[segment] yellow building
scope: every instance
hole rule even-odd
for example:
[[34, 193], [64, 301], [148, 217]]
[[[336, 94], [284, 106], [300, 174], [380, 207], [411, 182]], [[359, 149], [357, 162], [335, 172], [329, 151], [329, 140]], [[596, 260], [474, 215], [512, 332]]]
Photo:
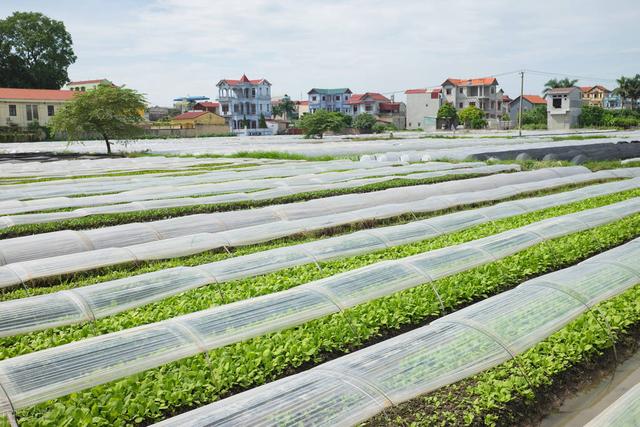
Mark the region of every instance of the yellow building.
[[24, 128], [30, 125], [36, 123], [42, 126], [46, 125], [49, 121], [63, 105], [73, 97], [75, 92], [70, 90], [27, 89], [7, 88], [0, 88], [0, 126], [16, 126]]
[[582, 95], [582, 99], [583, 105], [599, 106], [602, 107], [604, 106], [604, 99], [610, 95], [611, 91], [604, 87], [600, 85], [594, 86], [585, 86], [580, 88]]
[[94, 80], [90, 80], [78, 81], [70, 82], [65, 85], [65, 89], [84, 92], [87, 90], [94, 89], [100, 84], [113, 85], [113, 83], [106, 79], [96, 79]]
[[172, 125], [179, 125], [183, 128], [192, 128], [198, 125], [218, 125], [225, 126], [225, 119], [219, 115], [206, 111], [191, 111], [180, 114], [171, 120]]

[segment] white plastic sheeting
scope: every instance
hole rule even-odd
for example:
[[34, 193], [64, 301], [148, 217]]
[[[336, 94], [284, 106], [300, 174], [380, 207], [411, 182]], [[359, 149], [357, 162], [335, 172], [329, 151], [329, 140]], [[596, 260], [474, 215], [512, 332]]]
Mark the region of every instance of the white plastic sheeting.
[[[201, 184], [193, 186], [176, 187], [175, 189], [154, 187], [152, 195], [136, 191], [114, 195], [67, 198], [57, 198], [52, 201], [59, 207], [82, 206], [99, 204], [96, 199], [104, 199], [126, 201], [140, 198], [140, 201], [82, 208], [71, 211], [14, 215], [0, 217], [0, 228], [18, 225], [50, 222], [83, 217], [96, 214], [124, 213], [151, 209], [166, 208], [244, 201], [257, 201], [314, 191], [353, 188], [375, 183], [397, 179], [415, 180], [442, 177], [452, 177], [462, 175], [483, 175], [520, 170], [519, 165], [497, 165], [462, 168], [453, 168], [449, 170], [429, 171], [432, 167], [419, 164], [405, 167], [381, 168], [386, 170], [371, 170], [340, 176], [330, 173], [308, 176], [304, 175], [278, 180], [271, 179], [238, 181], [215, 184]], [[25, 204], [20, 209], [33, 210], [33, 206], [38, 205], [45, 206], [40, 200], [19, 202]], [[211, 196], [186, 197], [195, 192], [200, 193], [224, 193]], [[47, 210], [51, 205], [51, 199], [47, 199]], [[377, 177], [369, 178], [361, 178], [368, 175]], [[169, 196], [180, 196], [175, 199]]]
[[585, 427], [637, 427], [640, 421], [640, 384], [637, 384], [589, 422]]
[[[323, 162], [308, 162], [292, 161], [249, 168], [240, 168], [208, 171], [190, 175], [163, 174], [153, 175], [130, 175], [110, 178], [108, 187], [104, 177], [30, 183], [26, 184], [5, 185], [0, 196], [0, 207], [4, 213], [6, 209], [21, 207], [32, 210], [79, 206], [87, 206], [111, 203], [150, 199], [161, 197], [167, 192], [178, 195], [193, 195], [220, 192], [224, 186], [205, 186], [200, 189], [196, 184], [227, 183], [231, 181], [241, 181], [238, 188], [248, 190], [276, 187], [284, 177], [306, 184], [316, 178], [324, 182], [330, 178], [316, 175], [332, 172], [334, 181], [355, 177], [376, 175], [368, 171], [369, 169], [380, 170], [383, 175], [393, 165], [387, 162], [383, 165], [372, 162], [356, 162], [345, 160]], [[424, 163], [404, 166], [408, 171], [440, 170], [468, 166], [437, 163]], [[81, 194], [99, 194], [107, 192], [126, 192], [123, 196], [109, 195], [79, 198], [83, 204], [72, 204], [81, 202], [60, 197]], [[21, 199], [45, 199], [28, 202], [19, 203]], [[258, 181], [268, 178], [281, 178], [277, 180]], [[230, 192], [234, 188], [231, 184], [227, 184]], [[56, 198], [49, 201], [45, 198]], [[476, 163], [472, 166], [480, 166]]]
[[[200, 233], [118, 248], [108, 248], [11, 263], [0, 267], [0, 288], [12, 286], [33, 280], [100, 268], [135, 261], [162, 259], [188, 255], [219, 248], [254, 244], [300, 233], [369, 220], [388, 218], [404, 214], [430, 212], [462, 205], [503, 199], [528, 192], [552, 188], [564, 185], [626, 175], [635, 170], [626, 169], [618, 171], [606, 171], [505, 186], [487, 190], [430, 197], [414, 202], [383, 205], [341, 213], [332, 214], [329, 208], [324, 216], [271, 222], [264, 224], [259, 223], [269, 211], [255, 209], [253, 219], [258, 225], [233, 230], [210, 233]], [[640, 179], [635, 178], [606, 186], [594, 186], [581, 189], [576, 192], [586, 198], [607, 193], [613, 189], [621, 191], [638, 187]], [[559, 196], [553, 199], [534, 199], [526, 203], [533, 210], [553, 205], [548, 200], [560, 200], [566, 196], [568, 201], [574, 200], [572, 195]], [[445, 233], [450, 226], [445, 220], [433, 219], [433, 223]], [[67, 235], [63, 233], [53, 233], [58, 241]], [[68, 240], [73, 241], [72, 233]]]
[[[13, 335], [105, 317], [211, 283], [218, 283], [267, 273], [293, 266], [360, 254], [430, 238], [506, 217], [588, 198], [601, 194], [609, 194], [631, 188], [640, 188], [640, 179], [596, 185], [587, 194], [583, 189], [536, 198], [503, 203], [493, 206], [467, 211], [463, 211], [400, 225], [358, 232], [297, 245], [279, 248], [192, 267], [178, 267], [96, 284], [76, 290], [0, 302], [0, 337]], [[504, 253], [509, 254], [519, 243], [528, 246], [537, 239], [527, 234], [516, 234], [512, 240], [501, 237], [487, 240], [487, 250], [493, 255], [502, 257]], [[630, 201], [583, 217], [583, 221], [597, 225], [602, 218], [594, 218], [597, 214], [606, 216], [640, 204], [640, 201]], [[556, 222], [549, 222], [549, 226], [556, 227]]]
[[392, 189], [360, 194], [350, 194], [319, 199], [304, 202], [270, 206], [258, 209], [186, 216], [144, 223], [135, 223], [82, 231], [72, 231], [68, 230], [8, 239], [0, 241], [0, 263], [6, 264], [99, 249], [121, 247], [200, 233], [208, 233], [224, 231], [285, 220], [320, 217], [330, 214], [340, 213], [394, 203], [404, 203], [425, 199], [433, 196], [460, 193], [466, 191], [479, 191], [506, 185], [535, 182], [546, 179], [579, 175], [594, 176], [587, 168], [573, 167], [543, 169], [527, 172], [520, 172], [432, 184], [406, 187], [400, 191]]
[[[610, 222], [640, 210], [640, 198], [612, 205], [553, 218], [482, 239], [393, 261], [385, 261], [309, 283], [287, 290], [225, 305], [155, 323], [104, 335], [17, 357], [0, 361], [0, 383], [9, 400], [3, 406], [18, 409], [107, 382], [208, 350], [298, 325], [386, 295], [431, 281], [496, 260], [546, 240]], [[534, 332], [528, 330], [527, 326], [545, 327], [547, 332], [560, 323], [552, 323], [547, 314], [559, 315], [563, 322], [584, 307], [582, 301], [576, 307], [553, 300], [555, 305], [539, 304], [526, 298], [527, 294], [552, 293], [567, 299], [565, 292], [549, 288], [547, 281], [536, 279], [535, 284], [531, 284], [508, 306], [502, 304], [502, 310], [522, 321], [514, 323], [525, 332], [524, 336], [495, 332], [500, 328], [509, 328], [510, 322], [503, 322], [501, 318], [481, 317], [487, 311], [468, 309], [463, 313], [477, 313], [478, 320], [461, 314], [451, 314], [442, 329], [460, 329], [454, 341], [459, 344], [471, 345], [472, 349], [465, 352], [446, 346], [419, 346], [423, 350], [438, 347], [437, 353], [446, 350], [450, 357], [456, 354], [464, 364], [477, 363], [478, 355], [473, 345], [477, 331], [465, 325], [449, 325], [456, 319], [492, 328], [495, 334], [509, 339], [507, 347], [519, 350], [530, 343]], [[599, 290], [610, 282], [600, 280], [618, 274], [618, 266], [601, 263], [597, 280], [592, 283], [594, 291], [585, 297], [585, 304], [591, 303], [604, 293], [610, 294], [612, 289]], [[624, 256], [616, 256], [617, 262], [634, 264], [640, 254], [640, 246], [636, 245]], [[591, 285], [575, 272], [565, 280], [562, 271], [551, 277], [562, 277], [561, 283], [575, 283], [576, 277]], [[391, 385], [381, 384], [381, 390], [403, 382], [397, 374], [386, 376]], [[215, 278], [216, 269], [204, 267], [197, 271]], [[527, 322], [525, 316], [515, 317], [518, 312], [514, 307], [521, 311], [527, 309], [533, 321]], [[486, 360], [493, 363], [503, 354], [491, 354]], [[629, 282], [616, 280], [617, 291]], [[109, 299], [109, 295], [94, 295], [95, 300]], [[494, 342], [481, 332], [485, 341], [494, 346]], [[493, 311], [497, 299], [488, 299]], [[434, 381], [442, 381], [440, 372], [434, 376]], [[478, 349], [486, 349], [486, 343], [481, 343]], [[640, 281], [640, 277], [633, 276], [634, 283]]]
[[[236, 395], [156, 424], [161, 427], [232, 426], [241, 425], [264, 426], [349, 426], [365, 420], [387, 408], [478, 373], [513, 358], [563, 327], [595, 304], [622, 292], [640, 282], [640, 270], [636, 262], [640, 257], [640, 240], [636, 240], [569, 268], [528, 281], [513, 289], [443, 317], [426, 326], [329, 362], [312, 369]], [[606, 423], [617, 415], [607, 414], [603, 421], [592, 426], [618, 426], [637, 425], [639, 404], [625, 401], [618, 407], [623, 409], [620, 423]]]

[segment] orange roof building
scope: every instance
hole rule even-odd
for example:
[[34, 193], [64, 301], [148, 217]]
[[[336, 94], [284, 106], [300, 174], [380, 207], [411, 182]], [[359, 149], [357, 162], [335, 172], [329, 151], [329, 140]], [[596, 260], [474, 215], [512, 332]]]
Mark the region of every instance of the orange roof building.
[[491, 119], [498, 120], [501, 115], [503, 106], [502, 92], [498, 90], [498, 80], [494, 77], [481, 77], [468, 79], [450, 78], [446, 79], [442, 84], [444, 102], [450, 103], [460, 110], [470, 106], [474, 106], [484, 111], [486, 117], [491, 123]]
[[49, 121], [62, 106], [75, 95], [75, 91], [67, 90], [33, 89], [11, 88], [0, 88], [0, 126], [11, 126], [26, 127], [35, 123], [42, 126], [46, 125]]

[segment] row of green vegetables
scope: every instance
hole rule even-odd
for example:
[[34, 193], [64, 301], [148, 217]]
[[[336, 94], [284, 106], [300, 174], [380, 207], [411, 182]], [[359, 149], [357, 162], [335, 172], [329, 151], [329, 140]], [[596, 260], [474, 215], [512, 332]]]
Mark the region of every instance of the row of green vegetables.
[[[123, 264], [85, 272], [79, 272], [69, 275], [48, 278], [28, 283], [23, 287], [8, 291], [4, 289], [0, 289], [0, 301], [8, 300], [49, 293], [61, 290], [68, 289], [160, 270], [180, 266], [192, 266], [221, 260], [233, 256], [238, 256], [294, 244], [302, 243], [324, 237], [334, 236], [367, 228], [400, 224], [415, 220], [433, 217], [472, 208], [494, 205], [497, 201], [463, 205], [438, 211], [402, 215], [394, 217], [348, 224], [343, 226], [329, 228], [303, 234], [284, 237], [273, 241], [252, 245], [221, 250], [208, 251], [188, 256], [163, 260], [146, 261], [139, 263]], [[552, 189], [541, 190], [518, 195], [505, 200], [515, 200], [533, 197], [549, 195], [584, 187], [594, 183], [581, 183], [568, 185]], [[621, 193], [625, 198], [633, 197], [639, 193], [630, 191]]]
[[[179, 207], [152, 209], [137, 211], [107, 214], [97, 214], [79, 218], [46, 223], [17, 225], [0, 230], [0, 238], [9, 238], [42, 233], [66, 230], [79, 230], [111, 226], [135, 222], [146, 222], [189, 215], [230, 211], [248, 209], [278, 204], [285, 204], [341, 195], [371, 192], [394, 188], [430, 184], [447, 181], [473, 178], [487, 175], [461, 173], [461, 174], [418, 179], [399, 178], [382, 182], [364, 185], [359, 187], [312, 191], [263, 200], [230, 202], [214, 204], [203, 204]], [[34, 212], [35, 213], [56, 212], [74, 209], [58, 209]], [[612, 180], [603, 180], [600, 182], [606, 182]]]
[[557, 401], [581, 383], [588, 383], [591, 375], [599, 376], [601, 370], [614, 369], [622, 350], [635, 351], [637, 346], [637, 335], [640, 331], [640, 284], [615, 297], [599, 304], [548, 338], [512, 360], [475, 376], [401, 404], [365, 422], [362, 426], [410, 426], [415, 427], [441, 425], [492, 426], [510, 426], [530, 422], [549, 413]]
[[425, 323], [444, 314], [438, 299], [433, 292], [432, 285], [436, 286], [447, 313], [512, 287], [531, 277], [566, 267], [640, 235], [640, 214], [607, 225], [545, 242], [509, 257], [435, 282], [410, 289], [289, 329], [210, 351], [207, 356], [197, 355], [117, 381], [95, 387], [19, 411], [18, 415], [21, 426], [76, 425], [132, 425], [151, 422], [219, 399], [223, 397], [311, 366]]
[[[393, 260], [477, 239], [553, 217], [605, 205], [640, 196], [640, 188], [611, 195], [602, 196], [573, 203], [507, 218], [426, 240], [390, 248], [374, 252], [321, 263], [319, 269], [314, 266], [306, 265], [295, 266], [265, 275], [237, 280], [219, 284], [214, 283], [109, 317], [89, 323], [71, 325], [0, 339], [0, 360], [64, 344], [93, 336], [104, 334], [163, 320], [212, 307], [288, 289], [292, 287], [385, 260]], [[57, 291], [64, 286], [56, 286]]]

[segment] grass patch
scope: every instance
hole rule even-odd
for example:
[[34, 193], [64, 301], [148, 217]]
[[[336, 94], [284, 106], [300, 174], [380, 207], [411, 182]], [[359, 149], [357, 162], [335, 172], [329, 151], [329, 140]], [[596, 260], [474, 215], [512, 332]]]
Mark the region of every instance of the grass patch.
[[595, 134], [597, 135], [580, 135], [558, 136], [552, 136], [551, 139], [553, 141], [579, 140], [602, 139], [607, 138], [611, 138], [614, 136], [608, 135], [601, 135]]

